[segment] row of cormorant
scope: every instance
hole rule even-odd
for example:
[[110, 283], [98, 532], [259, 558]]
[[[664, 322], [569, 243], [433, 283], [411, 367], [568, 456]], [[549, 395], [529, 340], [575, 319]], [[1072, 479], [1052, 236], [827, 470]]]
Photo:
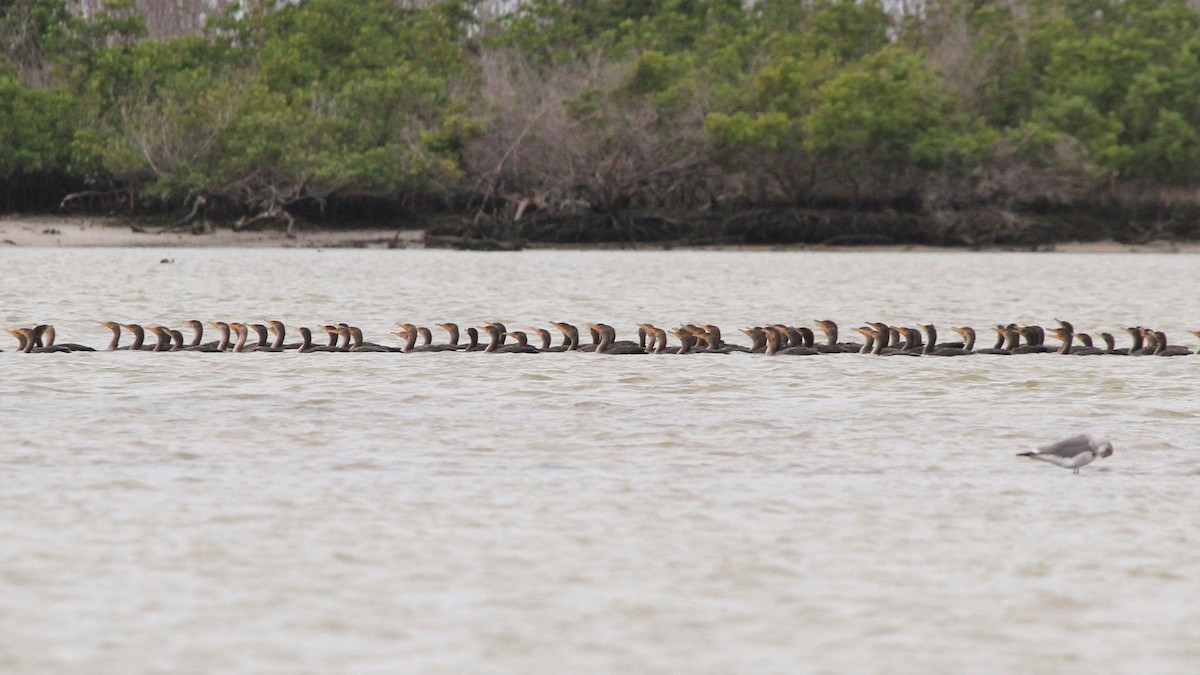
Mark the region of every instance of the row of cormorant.
[[[614, 327], [601, 323], [588, 323], [590, 343], [581, 343], [579, 328], [563, 321], [550, 323], [563, 336], [556, 346], [548, 329], [534, 327], [526, 331], [510, 331], [498, 321], [466, 329], [466, 340], [461, 342], [459, 326], [452, 322], [435, 324], [447, 333], [447, 342], [434, 344], [431, 329], [397, 321], [401, 330], [393, 333], [402, 343], [389, 345], [366, 341], [360, 328], [345, 323], [320, 325], [328, 340], [323, 344], [313, 343], [311, 328], [299, 326], [300, 342], [285, 343], [286, 328], [282, 322], [247, 323], [215, 321], [207, 324], [218, 331], [219, 340], [204, 341], [204, 323], [198, 320], [187, 321], [192, 337], [186, 343], [182, 331], [164, 326], [100, 322], [113, 333], [106, 351], [281, 352], [441, 352], [530, 353], [578, 351], [617, 354], [762, 353], [768, 355], [814, 355], [844, 353], [915, 356], [964, 356], [976, 354], [1011, 355], [1037, 353], [1053, 353], [1077, 355], [1145, 355], [1172, 356], [1193, 354], [1192, 350], [1169, 344], [1164, 332], [1139, 326], [1124, 328], [1133, 342], [1127, 347], [1118, 348], [1111, 332], [1098, 333], [1105, 346], [1097, 347], [1089, 334], [1076, 331], [1070, 322], [1055, 319], [1059, 325], [1048, 332], [1038, 325], [999, 324], [993, 327], [997, 338], [993, 347], [975, 349], [976, 331], [969, 327], [953, 327], [961, 341], [939, 342], [936, 326], [928, 323], [917, 328], [874, 322], [853, 329], [863, 337], [863, 342], [839, 341], [839, 325], [830, 319], [815, 322], [826, 338], [819, 343], [808, 327], [779, 324], [764, 325], [740, 330], [752, 342], [749, 346], [727, 343], [718, 326], [688, 324], [668, 331], [648, 323], [638, 324], [638, 341], [617, 340]], [[17, 352], [46, 353], [98, 350], [78, 343], [56, 343], [54, 326], [44, 324], [8, 330], [18, 341]], [[131, 335], [132, 343], [121, 346], [122, 328]], [[1057, 347], [1044, 344], [1047, 333], [1061, 342]], [[668, 345], [668, 333], [674, 335], [679, 345]], [[537, 345], [531, 344], [530, 334], [536, 335]]]

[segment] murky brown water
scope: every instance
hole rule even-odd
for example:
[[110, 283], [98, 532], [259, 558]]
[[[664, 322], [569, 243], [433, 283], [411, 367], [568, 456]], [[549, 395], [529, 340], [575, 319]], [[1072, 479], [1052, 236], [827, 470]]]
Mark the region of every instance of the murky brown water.
[[[931, 359], [832, 357], [417, 354], [22, 354], [0, 353], [0, 669], [4, 672], [1125, 672], [1194, 673], [1200, 665], [1200, 509], [1200, 358], [1026, 357]], [[179, 325], [188, 320], [285, 320], [291, 327], [346, 320], [382, 340], [395, 322], [504, 320], [512, 329], [554, 321], [607, 321], [628, 337], [637, 323], [717, 322], [732, 340], [742, 325], [835, 318], [847, 326], [869, 319], [942, 325], [1071, 320], [1083, 331], [1152, 324], [1193, 348], [1185, 330], [1200, 328], [1200, 259], [1187, 255], [861, 254], [693, 252], [479, 254], [426, 251], [7, 250], [0, 253], [0, 320], [5, 327], [52, 321], [62, 340], [104, 345], [103, 319]], [[1082, 475], [1013, 457], [1015, 452], [1083, 429], [1108, 434], [1117, 454], [1083, 469]]]

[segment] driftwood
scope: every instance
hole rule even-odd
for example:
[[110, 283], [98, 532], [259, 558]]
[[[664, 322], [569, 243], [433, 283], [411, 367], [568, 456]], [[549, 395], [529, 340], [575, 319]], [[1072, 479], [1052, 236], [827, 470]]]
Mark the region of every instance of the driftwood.
[[95, 198], [112, 199], [117, 205], [121, 205], [130, 195], [129, 190], [119, 189], [111, 190], [91, 190], [83, 191], [67, 194], [60, 202], [59, 208], [64, 209], [73, 202], [83, 199], [91, 199]]
[[294, 238], [295, 219], [287, 210], [277, 205], [272, 205], [271, 207], [249, 218], [245, 217], [240, 218], [233, 224], [233, 230], [237, 232], [261, 228], [265, 224], [277, 220], [282, 220], [286, 222], [286, 227], [285, 231], [288, 238]]
[[192, 234], [212, 234], [213, 226], [206, 216], [208, 204], [208, 198], [206, 194], [202, 193], [195, 198], [191, 211], [182, 219], [162, 228], [158, 232], [163, 233], [190, 230]]
[[163, 234], [184, 231], [189, 231], [193, 234], [199, 235], [212, 233], [214, 229], [211, 222], [207, 219], [206, 214], [208, 203], [208, 198], [204, 193], [195, 198], [191, 211], [185, 217], [171, 224], [158, 228], [147, 228], [134, 225], [131, 230], [138, 233]]
[[211, 233], [211, 227], [207, 227], [207, 222], [206, 215], [208, 203], [208, 197], [203, 193], [198, 195], [193, 202], [193, 207], [187, 216], [168, 227], [167, 229], [177, 229], [189, 226], [199, 221], [205, 225], [205, 230]]

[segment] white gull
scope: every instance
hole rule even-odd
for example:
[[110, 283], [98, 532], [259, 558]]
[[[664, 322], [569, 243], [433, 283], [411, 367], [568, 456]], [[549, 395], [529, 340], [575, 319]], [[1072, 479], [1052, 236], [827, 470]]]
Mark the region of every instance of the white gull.
[[1072, 469], [1075, 474], [1079, 474], [1079, 468], [1103, 457], [1107, 457], [1113, 454], [1113, 445], [1107, 440], [1098, 435], [1090, 433], [1084, 433], [1047, 445], [1038, 447], [1035, 451], [1022, 453], [1018, 455], [1055, 464], [1061, 467]]

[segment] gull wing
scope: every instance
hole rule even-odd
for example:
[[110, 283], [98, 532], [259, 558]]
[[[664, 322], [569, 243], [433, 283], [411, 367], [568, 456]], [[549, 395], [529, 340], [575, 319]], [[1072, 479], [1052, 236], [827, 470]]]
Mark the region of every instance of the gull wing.
[[1081, 434], [1076, 436], [1070, 437], [1049, 445], [1041, 446], [1037, 449], [1037, 454], [1047, 455], [1051, 455], [1064, 458], [1071, 458], [1081, 453], [1093, 450], [1089, 434]]

